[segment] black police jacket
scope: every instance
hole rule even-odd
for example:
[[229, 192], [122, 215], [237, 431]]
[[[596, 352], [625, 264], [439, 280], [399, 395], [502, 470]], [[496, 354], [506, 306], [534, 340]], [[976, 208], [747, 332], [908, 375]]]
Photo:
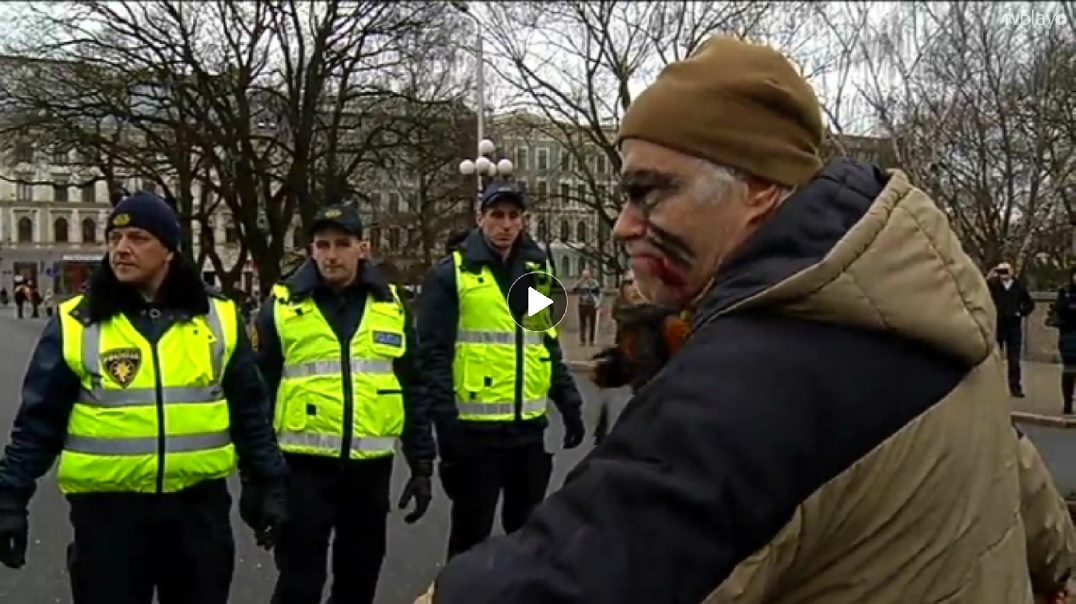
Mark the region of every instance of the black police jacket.
[[[294, 298], [301, 299], [312, 296], [322, 314], [333, 329], [342, 346], [348, 347], [362, 320], [368, 293], [385, 302], [393, 299], [387, 281], [381, 271], [371, 263], [364, 263], [358, 279], [353, 285], [338, 294], [325, 286], [314, 262], [309, 259], [284, 282]], [[406, 312], [405, 319], [406, 354], [392, 362], [394, 371], [403, 391], [405, 422], [401, 439], [404, 454], [411, 468], [428, 475], [436, 454], [423, 388], [423, 380], [416, 361], [418, 347], [410, 314]], [[275, 406], [275, 393], [280, 383], [284, 359], [273, 316], [273, 297], [269, 298], [261, 310], [255, 324], [258, 338], [258, 362]]]

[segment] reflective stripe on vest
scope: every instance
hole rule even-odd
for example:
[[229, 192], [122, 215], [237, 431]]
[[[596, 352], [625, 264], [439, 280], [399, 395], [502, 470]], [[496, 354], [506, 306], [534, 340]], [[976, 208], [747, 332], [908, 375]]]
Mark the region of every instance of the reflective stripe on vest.
[[[545, 337], [557, 337], [554, 330], [539, 333], [520, 330], [514, 320], [505, 298], [491, 271], [486, 266], [477, 274], [462, 269], [462, 254], [453, 253], [459, 305], [459, 317], [453, 366], [453, 381], [460, 421], [499, 422], [535, 419], [546, 414], [548, 392], [552, 377], [550, 358], [545, 342]], [[521, 347], [523, 358], [523, 372], [517, 372], [517, 355]], [[522, 390], [522, 400], [516, 395]]]
[[80, 397], [71, 414], [57, 478], [64, 493], [93, 492], [175, 492], [206, 480], [227, 477], [235, 469], [236, 457], [231, 441], [229, 412], [221, 384], [224, 369], [236, 345], [236, 310], [232, 302], [211, 298], [209, 314], [173, 324], [154, 347], [135, 328], [126, 316], [118, 315], [103, 322], [84, 325], [71, 314], [82, 300], [81, 295], [60, 305], [65, 361], [81, 381]]
[[[325, 456], [346, 456], [353, 460], [391, 455], [403, 429], [404, 417], [402, 388], [394, 372], [393, 361], [406, 353], [405, 316], [402, 304], [392, 287], [393, 300], [387, 302], [368, 295], [360, 324], [350, 344], [347, 364], [342, 361], [344, 355], [335, 332], [310, 297], [293, 300], [287, 286], [279, 285], [273, 288], [274, 321], [285, 361], [278, 390], [274, 424], [282, 450], [292, 453]], [[345, 426], [350, 423], [350, 440], [345, 441]]]

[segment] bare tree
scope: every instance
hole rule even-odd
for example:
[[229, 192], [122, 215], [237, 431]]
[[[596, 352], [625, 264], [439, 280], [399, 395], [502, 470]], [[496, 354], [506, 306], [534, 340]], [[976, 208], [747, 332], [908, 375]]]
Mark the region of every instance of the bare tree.
[[[489, 6], [488, 30], [493, 48], [492, 67], [511, 91], [505, 108], [520, 113], [511, 125], [526, 129], [513, 137], [553, 140], [565, 155], [551, 162], [545, 174], [535, 175], [546, 180], [550, 191], [542, 215], [569, 219], [568, 231], [585, 231], [588, 240], [580, 243], [572, 232], [564, 243], [592, 259], [602, 274], [617, 274], [623, 269], [623, 259], [609, 238], [619, 205], [615, 179], [620, 170], [620, 158], [615, 142], [620, 120], [633, 98], [634, 86], [650, 81], [664, 64], [687, 56], [711, 34], [720, 33], [765, 40], [788, 48], [803, 43], [816, 10], [805, 3], [747, 2], [633, 2], [609, 0], [600, 2], [522, 2]], [[546, 232], [554, 240], [562, 239], [561, 227], [546, 223]]]
[[1072, 32], [1056, 26], [1041, 28], [1026, 27], [1012, 18], [1014, 7], [998, 4], [925, 2], [900, 4], [883, 26], [874, 26], [859, 46], [860, 64], [869, 75], [859, 92], [871, 107], [878, 124], [891, 136], [900, 166], [930, 191], [951, 218], [967, 251], [984, 266], [1009, 258], [1022, 265], [1041, 252], [1037, 243], [1046, 231], [1066, 193], [1064, 183], [1071, 183], [1073, 164], [1071, 137], [1065, 144], [1058, 118], [1072, 108]]
[[[50, 60], [65, 67], [52, 78], [31, 86], [11, 72], [6, 79], [23, 83], [14, 103], [25, 120], [12, 124], [27, 133], [45, 123], [55, 128], [61, 114], [74, 124], [96, 115], [104, 122], [99, 155], [134, 172], [146, 173], [148, 157], [168, 167], [161, 181], [173, 184], [184, 217], [196, 216], [194, 180], [225, 207], [239, 236], [235, 261], [226, 267], [209, 233], [198, 238], [226, 289], [234, 285], [249, 252], [263, 284], [276, 282], [295, 224], [308, 224], [320, 204], [364, 164], [377, 163], [389, 145], [383, 133], [399, 117], [394, 108], [406, 94], [392, 84], [413, 53], [414, 33], [446, 27], [439, 18], [447, 9], [440, 5], [329, 1], [315, 4], [287, 0], [247, 3], [229, 0], [179, 4], [161, 1], [134, 3], [83, 2], [62, 13], [43, 7], [30, 13], [32, 40], [12, 45], [15, 55]], [[125, 127], [135, 132], [119, 138], [133, 149], [124, 155], [119, 146], [103, 142]]]

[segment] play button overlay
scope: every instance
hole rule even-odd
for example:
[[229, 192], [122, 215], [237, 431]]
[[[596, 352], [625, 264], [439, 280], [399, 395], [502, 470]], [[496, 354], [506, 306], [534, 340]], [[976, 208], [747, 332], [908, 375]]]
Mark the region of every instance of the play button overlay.
[[553, 300], [540, 293], [532, 287], [529, 287], [527, 292], [528, 294], [527, 317], [532, 317], [554, 303]]
[[550, 274], [542, 271], [533, 271], [522, 276], [513, 283], [508, 292], [508, 303], [519, 326], [526, 331], [543, 332], [556, 327], [565, 317], [567, 309], [567, 294], [560, 281]]

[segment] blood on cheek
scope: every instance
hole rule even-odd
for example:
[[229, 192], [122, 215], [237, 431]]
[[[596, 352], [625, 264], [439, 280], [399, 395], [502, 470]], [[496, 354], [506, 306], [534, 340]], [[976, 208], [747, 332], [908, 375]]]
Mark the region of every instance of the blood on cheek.
[[643, 258], [648, 265], [648, 271], [658, 278], [666, 287], [677, 288], [681, 288], [685, 286], [686, 282], [681, 272], [675, 268], [667, 257], [655, 258]]

